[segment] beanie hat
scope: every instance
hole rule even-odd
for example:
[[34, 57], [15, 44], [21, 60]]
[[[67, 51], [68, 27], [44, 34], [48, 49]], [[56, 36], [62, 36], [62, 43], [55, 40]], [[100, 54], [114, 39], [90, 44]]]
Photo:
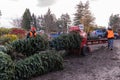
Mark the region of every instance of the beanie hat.
[[36, 28], [35, 27], [31, 27], [31, 31], [36, 31]]

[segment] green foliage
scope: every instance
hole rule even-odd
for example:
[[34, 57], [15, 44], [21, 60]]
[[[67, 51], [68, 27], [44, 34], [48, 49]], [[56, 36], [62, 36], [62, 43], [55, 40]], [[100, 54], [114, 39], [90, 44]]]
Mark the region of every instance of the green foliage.
[[0, 51], [5, 52], [6, 54], [7, 50], [6, 47], [1, 45], [0, 46]]
[[0, 52], [0, 80], [14, 80], [12, 79], [14, 75], [14, 69], [15, 67], [13, 61], [12, 61], [10, 56], [2, 52]]
[[63, 50], [72, 49], [76, 49], [80, 48], [81, 43], [82, 39], [82, 37], [78, 34], [80, 33], [72, 32], [68, 34], [66, 34], [60, 35], [60, 36], [56, 38], [51, 41], [50, 42], [50, 46], [55, 48], [57, 50], [62, 50], [65, 49]]
[[70, 25], [71, 22], [69, 14], [65, 13], [67, 14], [62, 14], [59, 20], [58, 19], [59, 28], [61, 28], [61, 33], [63, 31], [67, 32], [67, 27], [69, 22]]
[[18, 39], [17, 35], [11, 34], [6, 34], [0, 37], [0, 44], [4, 44], [3, 45], [6, 43], [10, 43]]
[[55, 25], [56, 21], [55, 23], [56, 17], [55, 18], [54, 14], [52, 14], [50, 9], [49, 8], [47, 12], [44, 16], [44, 21], [43, 25], [45, 26], [45, 31], [50, 32], [58, 30], [57, 29], [57, 27], [55, 27]]
[[0, 28], [0, 36], [5, 35], [3, 34], [8, 34], [11, 30], [12, 29], [6, 28]]
[[120, 25], [119, 26], [120, 19], [119, 14], [114, 15], [112, 14], [109, 19], [109, 25], [114, 29], [112, 30], [117, 31], [119, 29]]
[[77, 8], [75, 15], [74, 13], [75, 16], [74, 21], [74, 25], [84, 24], [82, 25], [84, 25], [84, 29], [88, 34], [90, 27], [94, 25], [94, 21], [95, 19], [89, 9], [89, 1], [86, 1], [86, 3], [82, 3], [80, 0], [80, 3], [76, 6]]
[[42, 52], [38, 54], [34, 54], [34, 55], [27, 58], [25, 60], [21, 60], [16, 63], [15, 68], [16, 69], [15, 74], [15, 80], [26, 80], [31, 77], [41, 75], [45, 73], [48, 73], [49, 72], [63, 69], [63, 59], [60, 55], [55, 52], [57, 51], [44, 51], [46, 52]]
[[[42, 51], [45, 50], [48, 47], [48, 42], [44, 40], [40, 35], [37, 35], [35, 38], [21, 39], [21, 40], [17, 40], [17, 41], [15, 41], [9, 44], [9, 45], [7, 45], [8, 47], [11, 46], [11, 48], [13, 48], [11, 49], [12, 51], [18, 52], [18, 53], [22, 53], [23, 55], [25, 55], [25, 56], [30, 56], [30, 55], [33, 55], [34, 53], [38, 51]], [[12, 49], [13, 49], [13, 50]]]
[[65, 50], [60, 50], [56, 52], [64, 58], [67, 56], [68, 56], [68, 52]]
[[42, 35], [40, 36], [44, 38], [44, 40], [48, 40], [49, 38], [49, 36], [48, 35], [44, 33], [45, 34], [39, 34]]
[[36, 22], [39, 22], [37, 20], [37, 16], [36, 18], [35, 14], [31, 14], [33, 15], [31, 16], [32, 18], [32, 22], [35, 24], [33, 24], [35, 28], [36, 26], [36, 29], [40, 27], [36, 24], [40, 24]]
[[32, 19], [31, 14], [29, 10], [30, 9], [26, 9], [23, 15], [22, 20], [22, 28], [26, 29], [27, 30], [31, 29], [30, 28]]

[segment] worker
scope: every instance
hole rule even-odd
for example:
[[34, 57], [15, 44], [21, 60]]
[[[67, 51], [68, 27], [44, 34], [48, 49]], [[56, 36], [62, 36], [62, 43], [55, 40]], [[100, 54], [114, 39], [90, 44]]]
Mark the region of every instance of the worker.
[[87, 42], [87, 34], [84, 30], [84, 25], [82, 24], [79, 25], [79, 29], [80, 31], [79, 32], [80, 36], [84, 37], [83, 38], [81, 44], [81, 55], [83, 56], [87, 56], [88, 55], [87, 48], [87, 44], [86, 46]]
[[112, 26], [109, 26], [106, 34], [108, 41], [108, 49], [113, 50], [113, 45], [114, 37], [114, 33], [111, 27]]
[[81, 45], [81, 51], [82, 49], [81, 54], [83, 56], [87, 56], [89, 54], [85, 51], [87, 50], [87, 45], [86, 47], [87, 41], [87, 36], [86, 32], [84, 32], [81, 28], [80, 33], [80, 35], [83, 37]]
[[31, 27], [31, 29], [29, 33], [27, 34], [27, 38], [34, 37], [36, 37], [36, 28], [35, 27]]

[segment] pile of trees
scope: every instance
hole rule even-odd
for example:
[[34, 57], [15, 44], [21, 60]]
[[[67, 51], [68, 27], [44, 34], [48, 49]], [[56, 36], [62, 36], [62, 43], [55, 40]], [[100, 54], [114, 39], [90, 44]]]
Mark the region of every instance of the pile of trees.
[[81, 41], [82, 43], [82, 37], [78, 34], [80, 33], [74, 32], [70, 32], [72, 33], [60, 35], [59, 37], [55, 38], [51, 41], [50, 42], [50, 47], [55, 48], [57, 50], [67, 50], [76, 49], [80, 49]]
[[[33, 38], [21, 40], [17, 40], [9, 44], [4, 46], [0, 46], [0, 60], [1, 64], [0, 69], [0, 80], [27, 80], [32, 77], [44, 74], [49, 72], [63, 69], [63, 58], [57, 51], [53, 50], [48, 50], [47, 45], [45, 40], [39, 36], [35, 37], [37, 38]], [[46, 49], [47, 47], [47, 51]]]

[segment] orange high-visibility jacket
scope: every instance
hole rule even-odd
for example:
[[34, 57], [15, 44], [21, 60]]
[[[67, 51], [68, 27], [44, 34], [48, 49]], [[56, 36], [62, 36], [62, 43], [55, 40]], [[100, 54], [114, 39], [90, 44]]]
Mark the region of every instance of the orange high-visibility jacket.
[[114, 34], [113, 30], [109, 30], [107, 31], [108, 35], [107, 33], [107, 38], [114, 38]]
[[32, 37], [36, 37], [36, 32], [33, 33], [31, 30], [29, 33], [30, 35], [28, 36]]

